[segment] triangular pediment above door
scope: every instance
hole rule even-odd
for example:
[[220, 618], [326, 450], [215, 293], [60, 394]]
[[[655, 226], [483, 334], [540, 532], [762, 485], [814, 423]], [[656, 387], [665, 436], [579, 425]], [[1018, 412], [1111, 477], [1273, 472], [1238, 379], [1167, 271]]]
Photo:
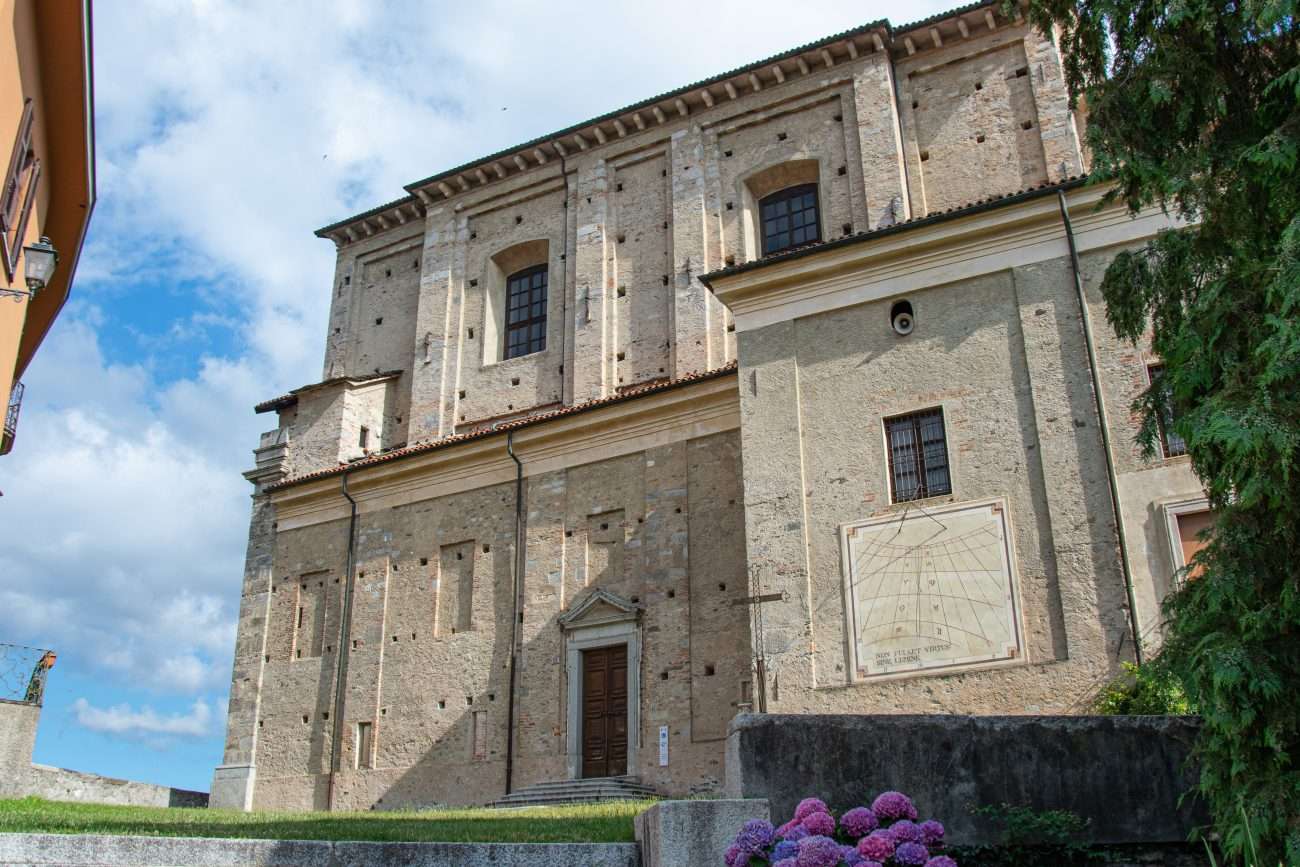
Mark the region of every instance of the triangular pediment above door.
[[632, 621], [639, 619], [641, 607], [625, 598], [605, 590], [597, 588], [585, 596], [567, 612], [559, 618], [559, 626], [565, 630], [609, 623]]

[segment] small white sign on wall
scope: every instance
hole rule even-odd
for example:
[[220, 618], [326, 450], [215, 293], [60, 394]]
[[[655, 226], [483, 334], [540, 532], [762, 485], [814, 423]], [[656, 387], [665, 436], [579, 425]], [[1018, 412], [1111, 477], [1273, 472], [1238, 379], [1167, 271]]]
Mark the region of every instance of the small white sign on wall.
[[664, 767], [668, 766], [668, 749], [669, 727], [665, 725], [660, 727], [659, 732], [659, 766]]

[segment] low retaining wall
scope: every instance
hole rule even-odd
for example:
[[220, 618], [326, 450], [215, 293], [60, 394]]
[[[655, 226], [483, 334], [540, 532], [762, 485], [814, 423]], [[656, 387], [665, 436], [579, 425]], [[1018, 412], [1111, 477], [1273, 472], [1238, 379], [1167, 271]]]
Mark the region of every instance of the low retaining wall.
[[802, 797], [819, 796], [838, 811], [861, 804], [880, 791], [894, 789], [911, 795], [923, 815], [944, 821], [950, 844], [991, 845], [1000, 842], [998, 822], [971, 814], [971, 807], [1007, 804], [1041, 810], [1068, 810], [1089, 821], [1088, 838], [1098, 844], [1183, 843], [1195, 826], [1209, 821], [1203, 805], [1193, 797], [1179, 803], [1197, 779], [1187, 760], [1199, 723], [1192, 717], [872, 715], [741, 715], [732, 721], [727, 748], [726, 784], [728, 797], [768, 799], [775, 821], [786, 821]]
[[0, 864], [22, 867], [52, 867], [256, 867], [422, 867], [539, 867], [640, 867], [636, 844], [477, 844], [455, 843], [387, 843], [138, 837], [86, 835], [0, 834]]

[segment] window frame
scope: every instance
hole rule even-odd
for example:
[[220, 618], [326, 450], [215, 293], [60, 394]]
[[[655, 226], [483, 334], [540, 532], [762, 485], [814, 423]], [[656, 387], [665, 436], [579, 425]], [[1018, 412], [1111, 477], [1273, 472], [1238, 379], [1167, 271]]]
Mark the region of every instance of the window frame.
[[[1164, 459], [1171, 459], [1186, 456], [1188, 452], [1186, 441], [1170, 429], [1175, 421], [1171, 407], [1167, 412], [1157, 415], [1157, 425], [1160, 437], [1161, 452]], [[1158, 381], [1165, 371], [1166, 367], [1163, 361], [1146, 363], [1146, 374], [1149, 387], [1156, 388]], [[1178, 442], [1177, 446], [1171, 441], [1171, 437]]]
[[[937, 497], [953, 495], [952, 459], [948, 448], [946, 418], [943, 406], [939, 405], [888, 416], [882, 418], [882, 428], [886, 453], [888, 487], [891, 505], [904, 504]], [[910, 425], [915, 453], [915, 458], [912, 470], [918, 481], [911, 495], [904, 496], [899, 490], [898, 477], [898, 466], [896, 461], [892, 426], [905, 423]], [[929, 485], [929, 472], [940, 468], [927, 466], [924, 422], [937, 416], [940, 431], [943, 460], [942, 469], [946, 477], [946, 489], [932, 490]]]
[[7, 280], [12, 281], [17, 273], [17, 266], [41, 175], [41, 161], [36, 155], [33, 142], [34, 132], [34, 103], [29, 97], [24, 103], [23, 112], [9, 162], [8, 170], [0, 190], [0, 246]]
[[[549, 299], [549, 263], [541, 263], [520, 270], [506, 276], [503, 297], [502, 336], [501, 361], [515, 359], [545, 351], [547, 343], [547, 326]], [[541, 304], [541, 314], [532, 313], [514, 324], [510, 321], [514, 297], [526, 293], [529, 297], [521, 307], [525, 309], [532, 305]], [[523, 342], [512, 348], [512, 335], [521, 330], [524, 334]], [[533, 279], [538, 274], [544, 275], [540, 287], [531, 284]], [[536, 337], [527, 336], [534, 327], [540, 327], [540, 335]], [[540, 289], [541, 296], [539, 300], [534, 294]]]
[[[821, 222], [821, 209], [819, 185], [816, 181], [789, 186], [770, 193], [757, 201], [758, 235], [760, 256], [764, 257], [822, 241]], [[778, 247], [769, 247], [768, 217], [765, 212], [768, 207], [783, 203], [787, 204], [792, 200], [801, 198], [810, 192], [812, 196], [812, 237], [790, 242]], [[773, 221], [781, 216], [792, 217], [788, 207], [786, 214], [772, 216]], [[793, 235], [795, 230], [788, 226], [784, 233], [788, 236]], [[809, 209], [800, 209], [800, 213], [804, 213]]]

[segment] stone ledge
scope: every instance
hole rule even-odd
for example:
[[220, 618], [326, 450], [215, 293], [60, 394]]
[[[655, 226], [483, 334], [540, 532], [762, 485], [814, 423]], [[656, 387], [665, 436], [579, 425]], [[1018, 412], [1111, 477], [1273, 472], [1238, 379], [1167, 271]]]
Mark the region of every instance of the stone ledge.
[[767, 800], [727, 800], [661, 801], [635, 817], [636, 838], [642, 847], [643, 867], [682, 867], [695, 864], [706, 865], [721, 863], [721, 858], [745, 821], [752, 819], [770, 819]]
[[212, 838], [182, 838], [91, 835], [5, 834], [0, 835], [0, 863], [22, 867], [185, 867], [333, 867], [344, 864], [354, 867], [515, 867], [533, 867], [542, 863], [554, 867], [639, 867], [640, 861], [636, 844], [507, 844], [467, 843], [393, 843], [254, 840]]

